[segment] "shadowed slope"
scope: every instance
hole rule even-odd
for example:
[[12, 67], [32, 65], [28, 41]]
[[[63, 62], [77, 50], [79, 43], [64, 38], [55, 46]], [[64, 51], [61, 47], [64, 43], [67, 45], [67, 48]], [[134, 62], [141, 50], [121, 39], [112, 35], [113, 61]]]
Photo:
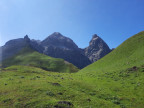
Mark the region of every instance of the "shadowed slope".
[[43, 54], [37, 52], [28, 47], [27, 47], [23, 49], [19, 52], [19, 53], [12, 57], [3, 61], [2, 64], [3, 67], [7, 67], [13, 65], [19, 65], [32, 66], [41, 68], [45, 70], [59, 72], [77, 72], [78, 70], [79, 69], [72, 64], [67, 62], [62, 59], [57, 58], [53, 58]]

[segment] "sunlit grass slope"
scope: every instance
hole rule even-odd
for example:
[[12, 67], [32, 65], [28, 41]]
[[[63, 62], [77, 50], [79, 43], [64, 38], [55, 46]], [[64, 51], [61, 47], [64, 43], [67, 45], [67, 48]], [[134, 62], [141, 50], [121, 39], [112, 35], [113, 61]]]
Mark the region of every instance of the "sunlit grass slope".
[[140, 32], [127, 40], [114, 50], [103, 58], [96, 62], [79, 71], [78, 75], [82, 77], [82, 82], [87, 82], [94, 86], [91, 88], [97, 91], [95, 96], [99, 96], [97, 93], [101, 93], [100, 98], [106, 100], [113, 102], [123, 108], [143, 108], [144, 106], [144, 92], [143, 94], [144, 88], [144, 32]]
[[22, 66], [11, 66], [1, 70], [0, 77], [0, 107], [3, 108], [10, 108], [8, 107], [15, 108], [144, 108], [144, 32], [142, 32], [130, 38], [109, 54], [100, 60], [90, 65], [76, 73], [60, 73], [47, 71], [41, 68], [31, 66], [31, 65], [26, 66], [20, 65]]
[[3, 67], [6, 67], [14, 65], [19, 65], [32, 66], [44, 69], [45, 70], [57, 72], [77, 72], [79, 69], [75, 66], [72, 64], [67, 62], [62, 59], [49, 57], [49, 56], [39, 53], [33, 50], [29, 47], [27, 47], [25, 48], [16, 55], [15, 56], [3, 61], [2, 63]]
[[[43, 70], [39, 68], [26, 66], [10, 66], [12, 67], [5, 68], [0, 74], [0, 107], [3, 108], [10, 108], [8, 107], [15, 108], [72, 108], [79, 108], [96, 107], [94, 106], [101, 107], [107, 107], [108, 105], [108, 108], [115, 107], [119, 108], [119, 106], [107, 101], [94, 96], [95, 92], [95, 91], [91, 89], [91, 85], [89, 83], [81, 82], [78, 76], [77, 78], [74, 73], [64, 73], [50, 72]], [[63, 104], [59, 104], [62, 103], [63, 101]]]
[[129, 39], [124, 42], [114, 50], [110, 53], [100, 60], [81, 70], [83, 72], [88, 71], [88, 72], [98, 70], [107, 70], [105, 71], [119, 70], [127, 68], [133, 66], [138, 66], [144, 64], [144, 31], [142, 32], [141, 32], [129, 38]]

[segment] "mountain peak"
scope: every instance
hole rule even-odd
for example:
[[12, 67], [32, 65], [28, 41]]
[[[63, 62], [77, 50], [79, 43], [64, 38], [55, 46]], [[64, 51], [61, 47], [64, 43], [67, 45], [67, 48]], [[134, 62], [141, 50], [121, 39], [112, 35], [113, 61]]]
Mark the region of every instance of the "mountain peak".
[[100, 42], [98, 41], [103, 41], [97, 34], [93, 34], [95, 35], [92, 35], [92, 38], [90, 42], [89, 41], [89, 45], [93, 45], [96, 46], [98, 45], [94, 45]]
[[92, 37], [91, 42], [90, 40], [89, 45], [85, 50], [85, 55], [89, 58], [91, 62], [94, 62], [101, 58], [110, 52], [110, 50], [108, 46], [98, 35], [94, 34]]
[[30, 42], [30, 39], [27, 34], [26, 36], [25, 34], [24, 39], [25, 41]]
[[25, 39], [29, 38], [28, 35], [25, 35], [24, 38]]
[[54, 33], [50, 35], [52, 36], [62, 36], [62, 34], [58, 32], [54, 32]]
[[96, 34], [95, 34], [91, 37], [94, 38], [100, 37]]
[[63, 49], [72, 50], [77, 50], [78, 48], [78, 47], [73, 41], [72, 39], [71, 41], [71, 39], [67, 37], [62, 35], [62, 34], [58, 32], [55, 32], [49, 36], [44, 40], [41, 42], [41, 45], [46, 46], [44, 47], [48, 46], [46, 47], [51, 46], [52, 46]]

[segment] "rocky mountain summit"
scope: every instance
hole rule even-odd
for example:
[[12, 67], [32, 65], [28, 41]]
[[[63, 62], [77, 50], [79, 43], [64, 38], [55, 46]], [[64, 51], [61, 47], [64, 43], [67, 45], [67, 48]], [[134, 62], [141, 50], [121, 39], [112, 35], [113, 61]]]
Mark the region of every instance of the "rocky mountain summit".
[[41, 45], [45, 47], [51, 46], [56, 47], [63, 49], [70, 50], [77, 50], [78, 48], [78, 46], [73, 42], [74, 41], [69, 38], [64, 36], [58, 32], [55, 32], [49, 36], [44, 40], [41, 42]]
[[111, 51], [108, 46], [99, 36], [95, 35], [93, 35], [93, 37], [91, 41], [90, 42], [88, 47], [84, 49], [80, 49], [70, 38], [64, 36], [58, 32], [55, 32], [42, 41], [38, 41], [33, 39], [31, 41], [30, 39], [27, 35], [23, 38], [16, 39], [8, 41], [4, 46], [0, 47], [0, 55], [2, 55], [1, 59], [0, 60], [1, 61], [14, 55], [19, 52], [19, 51], [25, 47], [30, 47], [35, 50], [46, 55], [57, 58], [61, 58], [73, 64], [79, 68], [83, 68], [88, 65], [95, 61], [96, 61], [107, 54]]
[[28, 36], [26, 35], [24, 38], [14, 39], [7, 42], [6, 43], [4, 46], [0, 47], [0, 54], [1, 56], [0, 61], [1, 61], [14, 55], [18, 52], [23, 48], [27, 46], [29, 46], [30, 42], [30, 40]]
[[89, 59], [83, 54], [82, 53], [81, 51], [75, 43], [70, 38], [66, 37], [61, 34], [57, 32], [55, 32], [49, 36], [44, 40], [41, 42], [41, 46], [44, 48], [43, 53], [49, 56], [57, 58], [62, 58], [67, 61], [73, 64], [79, 68], [82, 68], [90, 64], [91, 63]]
[[94, 34], [91, 41], [89, 42], [89, 46], [86, 48], [84, 50], [85, 55], [88, 57], [91, 62], [94, 62], [98, 60], [107, 54], [111, 51], [107, 44], [98, 36], [95, 34]]

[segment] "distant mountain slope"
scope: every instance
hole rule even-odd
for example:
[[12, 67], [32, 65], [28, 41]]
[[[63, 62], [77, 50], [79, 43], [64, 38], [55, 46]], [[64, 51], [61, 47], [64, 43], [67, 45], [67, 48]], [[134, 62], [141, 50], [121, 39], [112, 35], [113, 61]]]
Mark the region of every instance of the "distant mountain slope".
[[57, 32], [55, 32], [49, 36], [44, 40], [41, 43], [41, 47], [42, 45], [44, 49], [43, 53], [50, 56], [58, 58], [62, 58], [72, 63], [78, 67], [81, 68], [83, 68], [91, 63], [96, 61], [101, 58], [107, 54], [111, 51], [108, 46], [101, 38], [96, 35], [95, 34], [90, 42], [90, 44], [87, 48], [83, 49], [78, 48], [78, 46], [70, 39]]
[[78, 47], [70, 38], [66, 37], [61, 34], [57, 32], [55, 32], [49, 36], [44, 40], [42, 41], [40, 45], [44, 48], [43, 53], [49, 56], [57, 58], [61, 58], [71, 63], [80, 68], [83, 68], [88, 65], [91, 64], [90, 60], [84, 55]]
[[48, 56], [37, 52], [30, 48], [31, 47], [25, 47], [27, 48], [23, 48], [19, 53], [14, 56], [7, 59], [2, 62], [2, 66], [4, 67], [8, 67], [14, 65], [18, 65], [31, 66], [41, 68], [48, 71], [61, 72], [77, 72], [79, 69], [72, 64], [67, 62], [62, 59], [54, 58]]
[[4, 46], [0, 47], [0, 61], [1, 61], [14, 55], [23, 48], [27, 46], [29, 46], [33, 49], [39, 52], [47, 55], [53, 57], [57, 58], [61, 58], [73, 64], [79, 68], [81, 69], [95, 61], [101, 58], [110, 52], [110, 50], [106, 43], [99, 37], [97, 36], [99, 38], [94, 38], [94, 36], [90, 42], [90, 44], [87, 48], [83, 49], [78, 48], [78, 46], [69, 38], [64, 36], [58, 32], [55, 32], [42, 41], [38, 41], [33, 39], [31, 41], [30, 39], [27, 35], [23, 38], [11, 40], [7, 42]]
[[73, 42], [74, 41], [69, 38], [64, 36], [58, 32], [55, 32], [49, 36], [44, 40], [41, 42], [41, 45], [45, 47], [50, 46], [58, 47], [63, 49], [70, 50], [78, 50], [78, 46]]
[[23, 48], [27, 46], [29, 46], [30, 42], [30, 38], [29, 40], [28, 36], [23, 37], [25, 38], [14, 39], [7, 42], [6, 43], [4, 46], [0, 47], [0, 54], [2, 57], [0, 58], [0, 62], [1, 61], [14, 55], [18, 52]]

